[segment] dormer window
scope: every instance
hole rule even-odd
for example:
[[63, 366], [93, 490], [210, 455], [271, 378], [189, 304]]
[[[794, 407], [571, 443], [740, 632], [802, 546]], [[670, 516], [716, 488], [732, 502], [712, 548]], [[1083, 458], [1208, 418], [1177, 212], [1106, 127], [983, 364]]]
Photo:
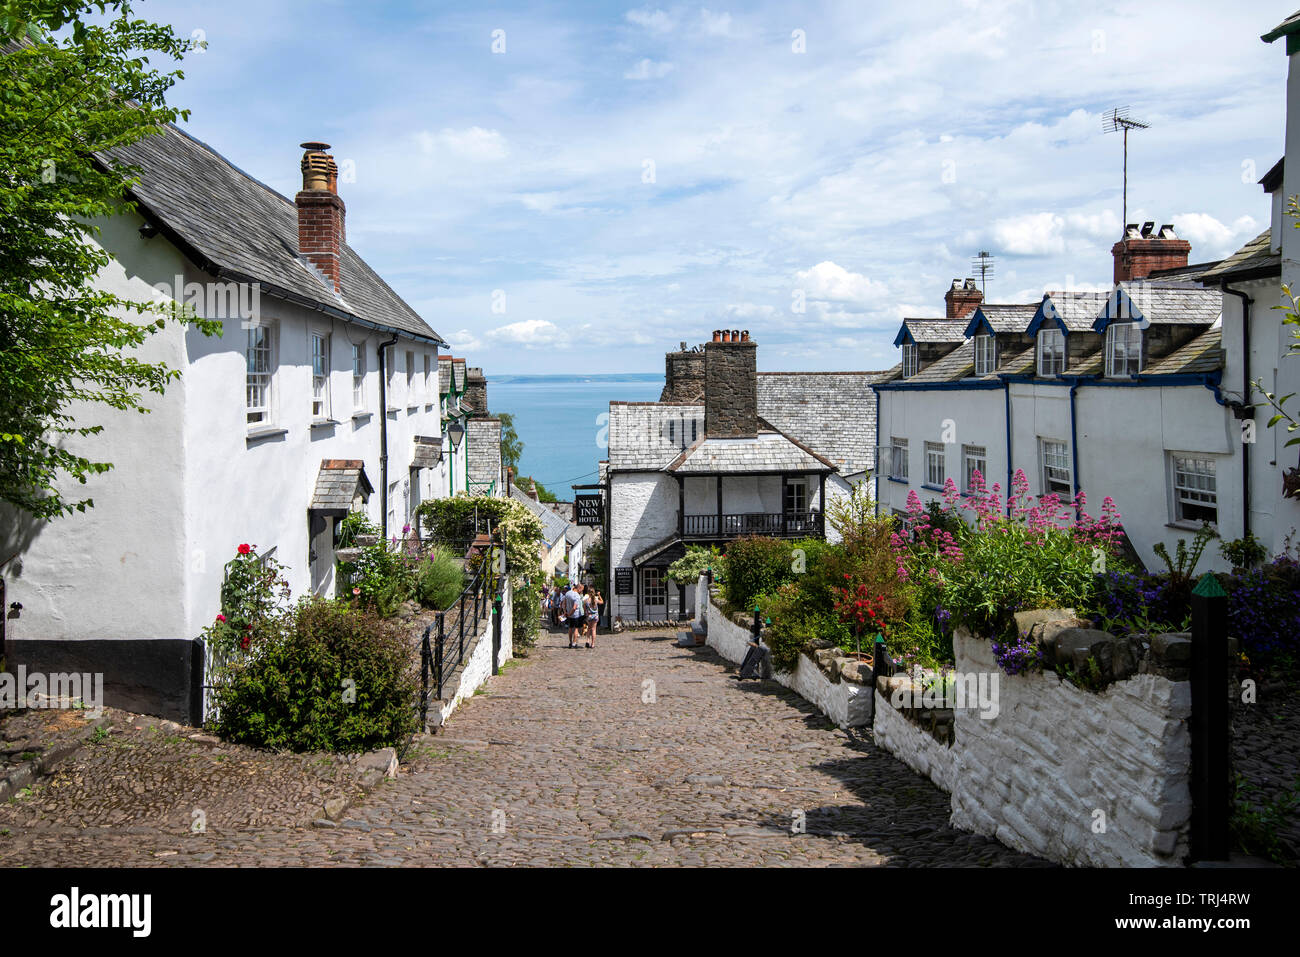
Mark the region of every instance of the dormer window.
[[1038, 376], [1052, 376], [1064, 373], [1066, 369], [1066, 361], [1065, 338], [1064, 333], [1058, 328], [1043, 328], [1038, 333]]
[[917, 374], [918, 368], [918, 351], [917, 346], [913, 343], [904, 343], [902, 346], [902, 378], [908, 378]]
[[974, 352], [975, 374], [979, 376], [990, 375], [997, 369], [997, 358], [996, 341], [992, 335], [986, 334], [979, 334], [974, 337]]
[[1106, 352], [1107, 362], [1106, 375], [1111, 376], [1127, 376], [1136, 374], [1141, 370], [1142, 350], [1142, 331], [1136, 323], [1111, 323], [1107, 328]]

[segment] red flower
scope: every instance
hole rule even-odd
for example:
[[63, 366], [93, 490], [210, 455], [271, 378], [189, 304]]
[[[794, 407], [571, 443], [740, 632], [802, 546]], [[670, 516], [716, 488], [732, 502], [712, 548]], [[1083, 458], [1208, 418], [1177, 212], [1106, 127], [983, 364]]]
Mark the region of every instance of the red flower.
[[224, 623], [227, 619], [223, 614], [219, 614], [216, 617], [216, 621]]
[[251, 552], [251, 547], [247, 543], [238, 545], [238, 554], [242, 556], [247, 555]]
[[241, 649], [247, 651], [250, 646], [251, 636], [245, 635], [241, 640]]

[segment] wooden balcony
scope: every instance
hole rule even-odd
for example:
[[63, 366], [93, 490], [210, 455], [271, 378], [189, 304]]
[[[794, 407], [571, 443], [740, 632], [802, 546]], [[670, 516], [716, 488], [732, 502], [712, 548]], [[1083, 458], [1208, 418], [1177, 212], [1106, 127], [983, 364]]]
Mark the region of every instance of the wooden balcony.
[[752, 535], [757, 536], [798, 538], [807, 537], [824, 537], [823, 517], [820, 511], [812, 510], [799, 512], [771, 513], [700, 514], [683, 516], [682, 539], [705, 539], [723, 540]]

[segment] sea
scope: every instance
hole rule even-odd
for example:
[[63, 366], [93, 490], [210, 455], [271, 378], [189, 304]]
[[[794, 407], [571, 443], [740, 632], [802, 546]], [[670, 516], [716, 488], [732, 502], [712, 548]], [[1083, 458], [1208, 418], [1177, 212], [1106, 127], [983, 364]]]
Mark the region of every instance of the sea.
[[517, 473], [534, 478], [561, 500], [573, 500], [572, 485], [598, 482], [598, 462], [607, 458], [609, 401], [657, 401], [663, 388], [663, 372], [579, 375], [489, 375], [488, 404], [491, 412], [512, 414], [515, 427], [524, 447]]

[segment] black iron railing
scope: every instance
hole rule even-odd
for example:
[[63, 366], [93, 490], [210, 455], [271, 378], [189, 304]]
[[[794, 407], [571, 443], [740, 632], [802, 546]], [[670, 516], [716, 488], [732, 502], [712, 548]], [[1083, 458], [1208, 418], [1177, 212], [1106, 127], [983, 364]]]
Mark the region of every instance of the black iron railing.
[[816, 510], [770, 513], [737, 513], [686, 515], [683, 522], [683, 535], [688, 538], [732, 538], [747, 535], [757, 535], [779, 537], [821, 536], [824, 532], [822, 514]]
[[499, 545], [478, 543], [477, 554], [471, 554], [471, 560], [478, 563], [470, 581], [451, 605], [436, 614], [436, 619], [423, 630], [421, 642], [421, 686], [419, 706], [421, 728], [426, 728], [430, 702], [443, 700], [444, 689], [464, 666], [467, 638], [471, 646], [485, 620], [491, 617], [501, 584], [501, 577], [496, 570]]

